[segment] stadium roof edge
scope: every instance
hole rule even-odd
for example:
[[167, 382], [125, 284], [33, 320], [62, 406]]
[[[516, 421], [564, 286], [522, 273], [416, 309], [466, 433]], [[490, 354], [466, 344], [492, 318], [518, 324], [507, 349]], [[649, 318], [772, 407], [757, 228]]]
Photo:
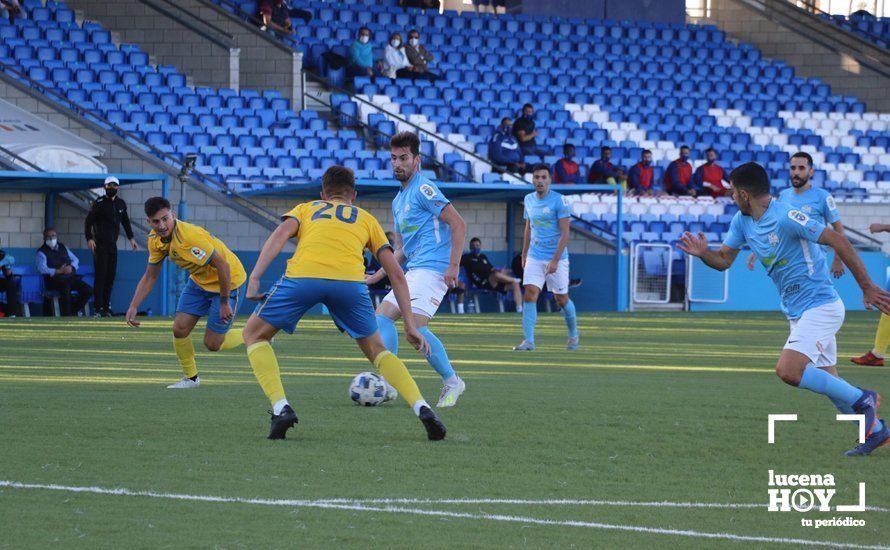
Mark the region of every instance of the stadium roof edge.
[[116, 173], [64, 173], [17, 171], [0, 171], [0, 193], [20, 192], [43, 193], [54, 193], [76, 191], [102, 187], [106, 177], [111, 176], [117, 177], [122, 186], [155, 181], [167, 181], [168, 175], [159, 173], [150, 174]]

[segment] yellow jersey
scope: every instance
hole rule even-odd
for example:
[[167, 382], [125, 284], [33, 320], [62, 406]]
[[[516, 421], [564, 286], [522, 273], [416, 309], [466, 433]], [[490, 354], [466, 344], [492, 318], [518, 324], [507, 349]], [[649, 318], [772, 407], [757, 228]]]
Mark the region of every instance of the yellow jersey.
[[363, 250], [368, 249], [376, 256], [381, 249], [390, 245], [380, 224], [370, 213], [356, 206], [335, 202], [319, 200], [300, 204], [281, 218], [293, 218], [299, 222], [297, 249], [288, 261], [285, 276], [291, 278], [315, 278], [348, 281], [363, 281], [365, 277]]
[[153, 229], [148, 236], [149, 263], [158, 264], [168, 257], [177, 265], [190, 273], [190, 278], [203, 289], [209, 292], [220, 293], [218, 271], [209, 263], [214, 254], [222, 254], [229, 266], [232, 291], [240, 287], [247, 279], [246, 271], [237, 256], [219, 239], [215, 237], [202, 227], [176, 220], [172, 236], [169, 242], [164, 242]]

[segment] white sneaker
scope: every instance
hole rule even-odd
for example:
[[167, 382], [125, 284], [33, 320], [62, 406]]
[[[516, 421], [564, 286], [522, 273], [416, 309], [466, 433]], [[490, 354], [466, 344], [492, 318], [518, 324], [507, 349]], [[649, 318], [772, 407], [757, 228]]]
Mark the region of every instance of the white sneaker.
[[513, 347], [513, 351], [535, 351], [535, 343], [524, 340], [518, 345]]
[[167, 389], [194, 389], [199, 387], [200, 383], [200, 376], [193, 380], [184, 376], [180, 381], [174, 384], [167, 386]]
[[579, 347], [579, 336], [574, 336], [576, 337], [568, 337], [567, 341], [567, 345], [566, 349], [570, 351], [577, 350]]
[[393, 401], [398, 398], [398, 391], [394, 387], [384, 380], [386, 388], [386, 394], [383, 401], [384, 403]]
[[456, 403], [461, 394], [465, 391], [466, 385], [462, 379], [458, 378], [458, 383], [453, 386], [446, 385], [442, 388], [439, 400], [436, 407], [443, 408], [453, 407]]

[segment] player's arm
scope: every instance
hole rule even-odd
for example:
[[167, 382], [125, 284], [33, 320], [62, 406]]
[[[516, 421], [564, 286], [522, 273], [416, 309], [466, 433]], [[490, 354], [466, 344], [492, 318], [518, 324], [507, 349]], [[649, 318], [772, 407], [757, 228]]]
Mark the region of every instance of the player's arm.
[[[377, 254], [377, 259], [382, 268], [389, 277], [393, 292], [400, 310], [406, 312], [411, 312], [411, 302], [406, 277], [393, 252], [389, 247], [383, 247]], [[402, 315], [406, 337], [414, 348], [429, 356], [429, 345], [417, 329], [413, 315]]]
[[863, 303], [867, 309], [877, 308], [885, 314], [890, 314], [890, 295], [872, 281], [861, 259], [848, 239], [842, 234], [835, 231], [823, 231], [817, 241], [821, 244], [830, 246], [841, 259], [850, 271], [863, 293]]
[[448, 204], [441, 212], [439, 218], [450, 227], [452, 239], [449, 266], [444, 276], [445, 283], [450, 288], [455, 287], [459, 277], [460, 261], [463, 251], [463, 245], [466, 234], [466, 222], [457, 211], [452, 204]]
[[259, 294], [259, 286], [261, 278], [272, 261], [278, 256], [288, 240], [297, 235], [300, 226], [299, 221], [294, 218], [289, 217], [284, 220], [268, 238], [264, 244], [256, 263], [249, 277], [247, 292], [247, 298], [253, 300], [259, 300], [263, 298], [263, 295]]
[[570, 235], [570, 218], [567, 217], [558, 219], [558, 225], [560, 232], [560, 236], [555, 253], [552, 258], [547, 267], [547, 273], [555, 273], [557, 269], [559, 261], [568, 243]]
[[137, 312], [139, 306], [153, 289], [163, 265], [163, 261], [155, 263], [149, 263], [146, 268], [145, 272], [137, 285], [136, 289], [125, 317], [127, 324], [137, 328], [140, 324], [136, 319]]
[[720, 271], [724, 271], [730, 268], [739, 253], [738, 249], [730, 247], [724, 244], [720, 249], [711, 249], [703, 233], [699, 232], [697, 236], [687, 231], [681, 237], [678, 247], [684, 252], [690, 255], [700, 258], [705, 264], [714, 269]]
[[748, 269], [753, 271], [755, 267], [757, 258], [756, 254], [753, 252], [751, 252], [747, 260], [746, 264]]
[[[401, 235], [402, 234], [396, 233], [393, 253], [396, 261], [399, 266], [403, 265], [407, 259], [403, 250], [403, 243]], [[366, 277], [365, 281], [368, 286], [373, 285], [381, 281], [388, 275], [381, 262], [381, 269], [379, 269], [374, 273]]]
[[872, 233], [890, 232], [890, 224], [873, 223], [869, 227], [869, 231]]
[[[840, 257], [835, 253], [830, 269], [831, 274], [836, 278], [840, 278], [844, 273], [844, 265]], [[831, 223], [830, 226], [834, 231], [844, 236], [844, 228], [842, 223], [839, 219], [838, 221]]]
[[523, 270], [525, 269], [527, 257], [529, 251], [531, 234], [530, 227], [530, 220], [527, 219], [525, 225], [523, 236], [523, 244], [521, 257]]
[[221, 319], [227, 322], [232, 318], [233, 312], [229, 303], [229, 298], [231, 290], [231, 283], [230, 266], [221, 253], [215, 251], [211, 257], [209, 263], [217, 271], [220, 290], [220, 309], [219, 313]]

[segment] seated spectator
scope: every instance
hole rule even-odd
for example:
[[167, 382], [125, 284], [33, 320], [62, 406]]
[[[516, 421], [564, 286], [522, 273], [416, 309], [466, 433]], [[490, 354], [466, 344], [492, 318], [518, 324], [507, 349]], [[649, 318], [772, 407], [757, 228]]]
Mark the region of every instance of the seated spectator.
[[550, 153], [546, 148], [540, 147], [536, 144], [536, 138], [538, 134], [534, 120], [534, 109], [532, 105], [527, 103], [523, 106], [521, 116], [517, 118], [513, 126], [513, 134], [517, 139], [524, 155], [536, 155], [542, 157], [546, 156]]
[[405, 52], [414, 72], [415, 78], [423, 78], [432, 81], [438, 80], [439, 76], [433, 73], [429, 72], [429, 65], [435, 58], [425, 47], [420, 40], [420, 35], [418, 31], [412, 29], [408, 34], [408, 43], [405, 47]]
[[383, 66], [383, 71], [385, 75], [392, 79], [401, 78], [413, 78], [413, 68], [407, 57], [400, 33], [395, 33], [391, 34], [389, 42], [385, 50]]
[[291, 23], [290, 14], [290, 8], [284, 0], [264, 0], [260, 6], [260, 14], [262, 21], [261, 31], [269, 29], [284, 34], [293, 34], [294, 30]]
[[15, 262], [15, 258], [11, 255], [7, 254], [4, 250], [0, 249], [0, 292], [5, 293], [6, 297], [5, 304], [0, 304], [0, 316], [11, 317], [21, 316], [20, 298], [21, 286], [20, 281], [20, 277], [13, 274], [11, 269]]
[[632, 166], [628, 174], [628, 186], [630, 191], [639, 196], [656, 196], [664, 193], [663, 186], [658, 182], [654, 176], [654, 170], [651, 164], [652, 154], [650, 150], [643, 150], [641, 160], [636, 164]]
[[579, 183], [580, 178], [579, 165], [573, 159], [575, 153], [575, 149], [574, 145], [570, 143], [566, 143], [563, 147], [563, 158], [556, 162], [553, 169], [553, 183], [559, 183], [572, 184]]
[[414, 8], [440, 10], [440, 0], [399, 0], [399, 6], [405, 8]]
[[[58, 242], [57, 233], [54, 228], [49, 228], [44, 231], [44, 244], [37, 250], [35, 259], [38, 271], [44, 276], [45, 288], [52, 291], [58, 291], [62, 315], [74, 315], [81, 311], [92, 295], [92, 288], [76, 273], [79, 266], [79, 259], [63, 244]], [[72, 291], [77, 292], [77, 301], [72, 305]]]
[[[379, 281], [368, 286], [371, 290], [387, 291], [392, 289], [391, 284], [388, 277], [385, 276]], [[372, 275], [381, 269], [382, 267], [375, 256], [371, 255], [366, 267], [366, 275]], [[390, 245], [395, 249], [395, 235], [392, 231], [384, 233], [386, 236]]]
[[[492, 266], [486, 255], [481, 252], [481, 241], [477, 236], [470, 240], [470, 252], [463, 255], [460, 264], [466, 271], [473, 286], [480, 289], [502, 293], [506, 293], [509, 288], [512, 292], [517, 312], [521, 312], [523, 303], [521, 286], [515, 278]], [[459, 281], [456, 294], [458, 314], [464, 314], [464, 296], [467, 289], [465, 284]]]
[[601, 148], [601, 158], [593, 163], [588, 173], [587, 182], [594, 184], [616, 184], [616, 178], [617, 172], [616, 167], [612, 164], [610, 160], [612, 156], [612, 149], [606, 145]]
[[680, 149], [679, 158], [670, 163], [665, 173], [664, 180], [666, 190], [670, 195], [681, 196], [689, 196], [696, 197], [699, 191], [693, 183], [692, 178], [693, 170], [692, 166], [688, 161], [690, 153], [690, 148], [684, 144]]
[[489, 143], [489, 159], [492, 163], [506, 168], [507, 172], [522, 174], [526, 172], [527, 168], [522, 150], [512, 132], [513, 125], [509, 117], [505, 117], [494, 133]]
[[712, 148], [706, 149], [706, 163], [699, 167], [695, 172], [693, 176], [693, 185], [703, 193], [716, 197], [726, 196], [731, 194], [731, 188], [727, 179], [723, 168], [716, 163], [717, 157], [717, 152]]
[[5, 11], [9, 20], [10, 25], [14, 23], [15, 18], [22, 16], [22, 9], [19, 0], [0, 0], [0, 11]]
[[367, 76], [371, 77], [375, 76], [373, 53], [373, 48], [370, 43], [371, 33], [370, 29], [366, 27], [361, 27], [357, 39], [350, 45], [349, 58], [349, 71], [352, 76]]
[[496, 15], [498, 14], [497, 8], [500, 7], [504, 9], [504, 14], [506, 11], [506, 0], [472, 0], [472, 1], [476, 14], [480, 14], [480, 6], [484, 7], [483, 8], [482, 12], [486, 11], [484, 8], [491, 5], [491, 12]]

